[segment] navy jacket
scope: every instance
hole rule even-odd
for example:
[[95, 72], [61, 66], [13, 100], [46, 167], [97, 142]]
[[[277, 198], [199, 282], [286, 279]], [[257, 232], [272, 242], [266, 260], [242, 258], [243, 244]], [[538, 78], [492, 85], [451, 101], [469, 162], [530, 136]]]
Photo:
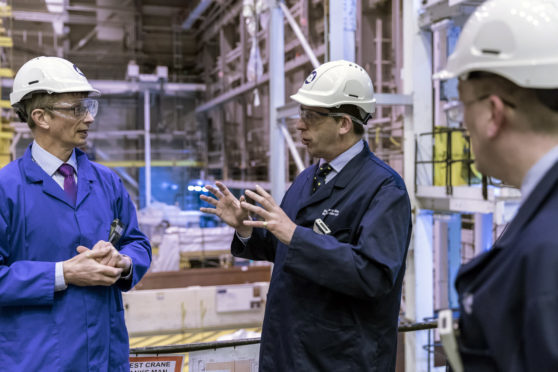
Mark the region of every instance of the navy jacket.
[[[371, 153], [367, 146], [356, 156], [329, 182], [311, 195], [312, 180], [317, 165], [309, 167], [298, 176], [284, 197], [281, 206], [288, 216], [298, 225], [289, 247], [284, 245], [265, 229], [254, 229], [252, 236], [245, 247], [235, 236], [232, 245], [232, 254], [241, 257], [275, 262], [267, 299], [260, 351], [260, 371], [394, 371], [395, 365], [398, 318], [405, 261], [411, 230], [410, 204], [405, 186], [399, 175]], [[320, 217], [332, 231], [330, 235], [321, 235], [313, 231], [313, 223]]]
[[[89, 161], [84, 153], [76, 149], [78, 173], [78, 190], [76, 207], [71, 203], [62, 188], [31, 159], [31, 145], [23, 157], [0, 169], [0, 370], [17, 371], [129, 371], [129, 349], [121, 293], [135, 285], [147, 271], [151, 260], [151, 250], [147, 237], [138, 230], [135, 208], [120, 180], [110, 169]], [[131, 258], [133, 263], [132, 281], [119, 280], [114, 286], [97, 286], [81, 287], [70, 285], [66, 290], [55, 292], [55, 262], [69, 259], [77, 254], [76, 247], [81, 244], [91, 249], [98, 240], [108, 240], [111, 222], [117, 217], [127, 226], [116, 248]]]
[[487, 371], [517, 372], [522, 371], [545, 372], [558, 371], [558, 162], [548, 172], [528, 197], [504, 233], [491, 250], [477, 257], [460, 269], [456, 282], [460, 298], [460, 350], [466, 371], [482, 372]]

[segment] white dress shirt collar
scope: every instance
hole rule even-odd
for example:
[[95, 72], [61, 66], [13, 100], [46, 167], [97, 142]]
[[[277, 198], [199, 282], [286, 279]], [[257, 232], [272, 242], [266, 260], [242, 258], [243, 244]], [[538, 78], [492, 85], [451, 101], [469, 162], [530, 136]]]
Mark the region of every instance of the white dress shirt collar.
[[[51, 177], [56, 173], [58, 169], [64, 162], [51, 153], [44, 149], [35, 141], [33, 141], [32, 146], [32, 157], [35, 162]], [[77, 175], [77, 161], [75, 152], [74, 148], [70, 157], [66, 163], [71, 165], [74, 169], [75, 174]]]
[[[346, 165], [349, 161], [361, 152], [364, 148], [364, 140], [361, 139], [356, 143], [344, 152], [342, 153], [332, 160], [329, 164], [333, 169], [335, 173], [339, 173]], [[320, 159], [319, 166], [327, 162], [323, 159]]]

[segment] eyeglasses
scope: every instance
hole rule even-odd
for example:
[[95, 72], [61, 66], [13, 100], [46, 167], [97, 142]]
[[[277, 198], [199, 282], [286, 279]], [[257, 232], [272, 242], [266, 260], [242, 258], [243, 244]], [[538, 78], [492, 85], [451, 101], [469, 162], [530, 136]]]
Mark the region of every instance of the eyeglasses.
[[[482, 101], [488, 98], [494, 94], [486, 94], [475, 99], [465, 102], [458, 100], [452, 102], [447, 105], [445, 110], [448, 120], [452, 122], [457, 122], [462, 123], [464, 120], [464, 115], [465, 107], [470, 105], [474, 103]], [[516, 105], [500, 97], [500, 98], [504, 104], [512, 108], [516, 108]]]
[[348, 114], [340, 113], [322, 112], [304, 108], [299, 107], [299, 115], [301, 120], [306, 124], [313, 124], [317, 122], [321, 119], [327, 117], [341, 117], [348, 116]]
[[45, 108], [52, 111], [61, 110], [71, 111], [76, 118], [80, 120], [86, 117], [86, 115], [89, 113], [94, 119], [98, 111], [98, 101], [90, 98], [86, 98], [81, 100], [76, 104], [71, 106], [65, 107], [64, 106], [60, 107], [51, 106]]

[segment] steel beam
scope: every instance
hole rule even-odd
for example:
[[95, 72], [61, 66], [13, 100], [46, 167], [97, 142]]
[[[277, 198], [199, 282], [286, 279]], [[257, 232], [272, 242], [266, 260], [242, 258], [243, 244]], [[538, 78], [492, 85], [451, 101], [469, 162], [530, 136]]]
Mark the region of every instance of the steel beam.
[[[418, 321], [433, 315], [433, 301], [432, 212], [418, 209], [414, 192], [415, 174], [415, 133], [432, 131], [432, 82], [431, 78], [432, 68], [431, 58], [432, 54], [430, 33], [419, 29], [418, 18], [422, 4], [422, 0], [403, 0], [403, 61], [402, 71], [403, 93], [413, 97], [413, 110], [406, 106], [404, 121], [404, 178], [415, 212], [414, 235], [410, 246], [405, 283], [406, 313], [408, 318]], [[405, 349], [406, 371], [423, 372], [430, 370], [428, 352], [423, 347], [429, 342], [426, 332], [419, 332], [408, 335], [405, 339]]]
[[320, 64], [306, 38], [290, 12], [289, 8], [282, 2], [279, 0], [278, 4], [292, 29], [295, 34], [300, 42], [301, 45], [308, 56], [314, 68], [317, 68]]
[[448, 292], [449, 307], [454, 309], [459, 307], [458, 296], [454, 285], [461, 262], [461, 218], [461, 214], [453, 214], [448, 217], [448, 284], [447, 288]]
[[475, 213], [474, 218], [474, 251], [475, 255], [482, 253], [490, 249], [493, 243], [492, 229], [493, 227], [493, 213], [487, 213], [485, 214], [481, 213]]
[[277, 109], [285, 104], [285, 90], [284, 37], [284, 21], [283, 14], [279, 6], [275, 6], [270, 9], [271, 17], [269, 36], [268, 42], [271, 47], [269, 57], [269, 72], [270, 78], [269, 97], [270, 101], [269, 110], [269, 142], [270, 149], [269, 176], [271, 184], [271, 194], [276, 201], [281, 201], [285, 192], [286, 170], [286, 163], [285, 144], [282, 137], [281, 126], [277, 117]]
[[213, 0], [201, 0], [196, 7], [189, 15], [187, 19], [183, 22], [182, 27], [183, 30], [189, 30], [197, 19], [204, 13], [211, 4]]
[[329, 0], [329, 22], [330, 60], [338, 60], [342, 59], [354, 62], [355, 58], [356, 12], [356, 0]]
[[144, 139], [145, 151], [144, 155], [145, 157], [145, 206], [149, 207], [151, 203], [151, 156], [150, 119], [150, 94], [149, 90], [144, 90], [144, 125], [145, 137]]
[[[205, 164], [203, 162], [192, 160], [150, 160], [151, 167], [201, 167]], [[118, 160], [114, 161], [106, 160], [97, 161], [97, 162], [111, 168], [132, 168], [145, 167], [147, 163], [143, 160]]]
[[[237, 96], [245, 93], [255, 88], [268, 82], [269, 78], [269, 73], [265, 73], [259, 78], [257, 83], [247, 83], [231, 90], [201, 105], [196, 108], [196, 113], [202, 113], [227, 102], [233, 99]], [[285, 74], [304, 65], [309, 62], [308, 56], [302, 55], [286, 63], [284, 67]], [[315, 50], [318, 57], [324, 54], [324, 44]]]
[[46, 23], [52, 23], [55, 21], [67, 22], [69, 17], [63, 13], [56, 13], [33, 11], [12, 11], [12, 18], [17, 21], [37, 22]]
[[[416, 220], [414, 226], [414, 241], [409, 253], [410, 262], [408, 266], [406, 274], [407, 280], [406, 287], [412, 286], [408, 290], [406, 296], [407, 304], [406, 315], [413, 321], [422, 321], [433, 315], [433, 290], [434, 286], [433, 279], [433, 215], [432, 211], [420, 210], [416, 214]], [[431, 369], [428, 365], [428, 355], [429, 351], [424, 348], [427, 343], [427, 334], [423, 332], [421, 333], [413, 334], [414, 337], [406, 339], [406, 343], [411, 343], [412, 348], [408, 351], [406, 346], [406, 354], [411, 354], [412, 358], [405, 358], [406, 361], [407, 371], [416, 371], [425, 372]], [[410, 297], [409, 292], [413, 294]]]
[[299, 172], [300, 174], [305, 168], [303, 162], [292, 138], [284, 121], [284, 120], [279, 119], [278, 122], [281, 132], [285, 140]]
[[[89, 80], [92, 86], [100, 90], [103, 95], [120, 94], [128, 94], [142, 92], [145, 90], [155, 90], [160, 91], [169, 96], [188, 94], [205, 91], [206, 87], [204, 84], [184, 83], [152, 82], [122, 81], [110, 80]], [[11, 89], [13, 85], [13, 79], [3, 79], [1, 81], [2, 88], [7, 88]]]
[[236, 17], [240, 14], [242, 7], [242, 2], [238, 0], [235, 4], [228, 7], [226, 12], [212, 22], [209, 22], [209, 19], [205, 18], [207, 19], [203, 22], [209, 27], [204, 28], [202, 23], [202, 28], [196, 32], [196, 37], [200, 36], [200, 44], [206, 43], [216, 35], [223, 26], [228, 24]]
[[[95, 6], [84, 3], [75, 3], [66, 7], [66, 11], [73, 11], [97, 13], [98, 10], [108, 11], [126, 14], [128, 16], [138, 13], [135, 8], [127, 7], [121, 5], [119, 6], [103, 6], [95, 5]], [[184, 9], [185, 7], [156, 5], [141, 5], [141, 13], [151, 16], [157, 16], [166, 17], [173, 16]]]
[[412, 94], [397, 94], [377, 93], [376, 95], [375, 93], [376, 103], [377, 106], [391, 106], [396, 105], [407, 106], [412, 107], [414, 99]]
[[459, 4], [451, 6], [447, 1], [441, 1], [425, 7], [422, 7], [417, 11], [418, 17], [418, 23], [420, 28], [427, 29], [433, 24], [446, 19], [461, 20], [460, 22], [469, 17], [469, 15], [473, 13], [477, 6], [476, 4], [470, 5]]
[[[103, 13], [99, 12], [96, 13], [96, 23], [92, 30], [75, 44], [71, 50], [73, 51], [78, 50], [82, 48], [92, 39], [97, 36], [98, 32], [102, 27], [106, 27], [106, 22], [110, 22], [110, 19], [118, 15], [118, 12], [109, 11], [105, 19], [101, 20], [100, 17]], [[121, 5], [126, 7], [130, 2], [130, 0], [124, 0]], [[124, 23], [126, 22], [121, 22]]]

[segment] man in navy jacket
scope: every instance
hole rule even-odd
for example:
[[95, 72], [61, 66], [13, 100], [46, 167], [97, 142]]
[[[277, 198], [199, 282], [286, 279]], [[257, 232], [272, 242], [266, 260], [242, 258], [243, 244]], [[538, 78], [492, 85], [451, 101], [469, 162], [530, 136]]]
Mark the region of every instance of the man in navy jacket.
[[460, 77], [459, 92], [461, 105], [456, 106], [456, 117], [461, 116], [469, 132], [478, 170], [522, 189], [522, 202], [517, 214], [492, 249], [462, 266], [456, 280], [460, 301], [459, 348], [465, 371], [483, 372], [488, 371], [558, 371], [558, 60], [558, 1], [532, 0], [492, 0], [479, 7], [464, 27], [454, 53], [449, 59], [446, 69], [434, 76], [441, 79]]
[[[405, 261], [411, 230], [411, 215], [408, 194], [400, 176], [371, 152], [363, 139], [364, 125], [375, 107], [372, 83], [367, 73], [354, 62], [336, 61], [324, 64], [310, 74], [296, 95], [290, 97], [302, 105], [297, 128], [309, 153], [320, 161], [302, 172], [287, 191], [280, 206], [259, 186], [253, 191], [247, 190], [246, 194], [262, 206], [246, 203], [243, 196], [238, 201], [222, 183], [217, 182], [217, 188], [207, 186], [217, 198], [201, 197], [217, 208], [201, 208], [205, 212], [216, 214], [237, 230], [231, 249], [234, 256], [275, 262], [267, 300], [260, 351], [260, 371], [394, 371], [395, 365], [398, 318]], [[248, 212], [260, 216], [258, 221], [249, 219]]]

